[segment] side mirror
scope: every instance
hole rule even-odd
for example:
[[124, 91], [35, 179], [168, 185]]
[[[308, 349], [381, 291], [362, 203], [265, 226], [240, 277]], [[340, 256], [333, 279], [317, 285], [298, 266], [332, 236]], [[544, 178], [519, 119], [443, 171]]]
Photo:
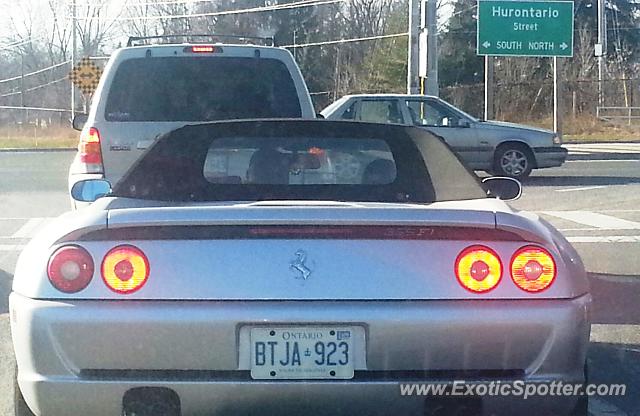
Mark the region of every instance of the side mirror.
[[74, 116], [74, 117], [72, 121], [72, 125], [73, 129], [80, 131], [82, 130], [84, 126], [88, 119], [88, 114], [79, 113]]
[[488, 196], [501, 199], [502, 200], [509, 201], [518, 199], [522, 193], [522, 187], [520, 182], [514, 178], [504, 177], [489, 177], [482, 180], [484, 188], [487, 192]]
[[109, 181], [102, 179], [87, 179], [74, 183], [71, 189], [71, 196], [75, 201], [82, 202], [93, 202], [102, 197], [108, 195], [111, 191], [111, 185]]
[[459, 119], [458, 122], [458, 127], [464, 128], [468, 128], [472, 126], [471, 125], [469, 121], [465, 119]]

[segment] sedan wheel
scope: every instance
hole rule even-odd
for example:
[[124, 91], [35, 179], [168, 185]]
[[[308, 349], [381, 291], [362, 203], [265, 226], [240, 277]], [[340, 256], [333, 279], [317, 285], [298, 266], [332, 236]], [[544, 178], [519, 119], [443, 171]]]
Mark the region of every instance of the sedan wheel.
[[495, 159], [495, 173], [502, 176], [506, 176], [516, 178], [523, 178], [528, 176], [531, 171], [533, 161], [529, 151], [523, 147], [519, 146], [505, 146], [505, 147], [497, 151]]

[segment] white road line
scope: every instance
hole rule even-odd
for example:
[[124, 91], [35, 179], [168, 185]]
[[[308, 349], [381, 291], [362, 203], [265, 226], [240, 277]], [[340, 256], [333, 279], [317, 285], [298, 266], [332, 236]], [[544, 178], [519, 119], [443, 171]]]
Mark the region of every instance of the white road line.
[[0, 244], [0, 252], [3, 251], [20, 251], [24, 249], [25, 245], [23, 244]]
[[559, 192], [565, 192], [580, 191], [596, 189], [604, 188], [607, 186], [602, 185], [600, 186], [591, 186], [575, 188], [565, 189], [557, 189], [554, 191]]
[[29, 238], [33, 236], [34, 232], [47, 218], [31, 218], [19, 229], [11, 236], [14, 238]]
[[616, 228], [597, 228], [587, 227], [583, 227], [581, 228], [558, 228], [557, 227], [558, 231], [565, 232], [570, 232], [589, 231], [611, 231], [620, 230]]
[[589, 211], [540, 211], [544, 214], [568, 220], [576, 223], [598, 228], [602, 228], [622, 230], [636, 229], [640, 229], [640, 223], [626, 220], [602, 214]]
[[587, 153], [594, 154], [600, 153], [613, 154], [617, 154], [621, 153], [626, 154], [636, 154], [640, 153], [640, 151], [633, 149], [615, 148], [617, 149], [593, 148], [583, 148], [579, 149], [570, 149], [568, 154], [577, 153], [582, 153], [580, 154]]
[[640, 236], [568, 236], [567, 239], [570, 243], [640, 243]]
[[594, 159], [592, 160], [568, 160], [564, 163], [618, 163], [625, 162], [623, 163], [634, 162], [640, 162], [640, 159]]
[[27, 221], [34, 218], [35, 217], [0, 217], [0, 221]]
[[593, 342], [615, 343], [626, 344], [640, 344], [640, 325], [634, 324], [591, 324], [591, 332], [590, 341]]

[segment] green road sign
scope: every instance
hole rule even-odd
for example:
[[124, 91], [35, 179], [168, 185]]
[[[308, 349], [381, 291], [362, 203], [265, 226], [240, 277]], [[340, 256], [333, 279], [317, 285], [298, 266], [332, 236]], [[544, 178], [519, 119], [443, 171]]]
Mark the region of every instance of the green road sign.
[[573, 1], [526, 1], [504, 0], [478, 0], [477, 44], [477, 55], [547, 57], [551, 56], [568, 57], [573, 56]]

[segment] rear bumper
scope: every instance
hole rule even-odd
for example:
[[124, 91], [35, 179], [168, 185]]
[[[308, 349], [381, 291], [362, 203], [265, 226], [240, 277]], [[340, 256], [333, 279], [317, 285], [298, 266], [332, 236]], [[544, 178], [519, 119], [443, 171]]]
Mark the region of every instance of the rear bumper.
[[[399, 383], [512, 381], [581, 383], [589, 336], [588, 310], [591, 297], [587, 295], [571, 300], [495, 301], [329, 302], [120, 302], [80, 301], [68, 302], [32, 300], [13, 293], [10, 298], [12, 336], [18, 364], [18, 381], [26, 401], [37, 414], [56, 415], [91, 414], [97, 415], [118, 414], [121, 409], [123, 395], [131, 388], [149, 386], [167, 387], [179, 394], [183, 415], [241, 413], [272, 406], [279, 410], [294, 404], [297, 413], [302, 409], [313, 411], [329, 406], [330, 413], [403, 414], [421, 413], [425, 406], [425, 397], [400, 395]], [[255, 381], [250, 379], [244, 327], [256, 325], [329, 324], [334, 323], [362, 326], [366, 333], [365, 363], [356, 368], [356, 378], [345, 381]], [[521, 414], [535, 404], [536, 414], [563, 414], [574, 404], [575, 397], [536, 397], [525, 400], [512, 396], [484, 396], [481, 402], [486, 414]]]
[[568, 154], [568, 149], [558, 146], [552, 147], [541, 147], [533, 148], [534, 153], [536, 160], [536, 167], [538, 168], [557, 167], [562, 165], [566, 161]]

